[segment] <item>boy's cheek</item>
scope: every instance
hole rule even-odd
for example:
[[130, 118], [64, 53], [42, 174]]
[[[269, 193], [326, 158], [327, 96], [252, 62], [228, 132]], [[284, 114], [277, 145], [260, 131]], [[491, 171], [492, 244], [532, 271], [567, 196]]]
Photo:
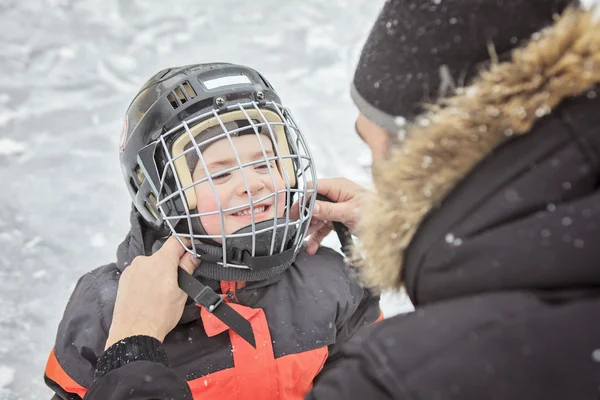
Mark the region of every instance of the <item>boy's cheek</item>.
[[212, 215], [200, 217], [200, 221], [206, 232], [210, 235], [220, 235], [222, 230], [221, 227], [221, 221], [220, 217], [217, 213], [216, 215]]
[[[200, 217], [200, 221], [205, 231], [210, 235], [220, 235], [222, 230], [221, 224], [220, 213], [205, 215]], [[219, 209], [217, 203], [210, 197], [200, 197], [198, 205], [198, 211], [200, 214], [217, 211]]]

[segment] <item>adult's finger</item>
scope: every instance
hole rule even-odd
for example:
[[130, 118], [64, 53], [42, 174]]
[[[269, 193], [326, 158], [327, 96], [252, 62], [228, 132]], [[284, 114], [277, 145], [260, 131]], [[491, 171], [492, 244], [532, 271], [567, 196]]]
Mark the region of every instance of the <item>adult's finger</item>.
[[299, 218], [299, 202], [297, 201], [295, 201], [290, 208], [290, 219], [293, 220], [298, 220]]
[[335, 221], [339, 222], [346, 223], [349, 218], [354, 215], [354, 208], [356, 207], [349, 203], [335, 203], [324, 201], [316, 201], [315, 206], [313, 212], [313, 218], [320, 220], [329, 221]]
[[344, 178], [326, 178], [324, 179], [319, 179], [318, 182], [317, 193], [326, 197], [335, 202], [342, 200], [341, 195], [343, 191], [344, 187], [348, 185], [348, 180]]
[[349, 200], [366, 191], [364, 187], [357, 183], [347, 178], [328, 178], [318, 180], [318, 184], [317, 193], [326, 197], [335, 202], [344, 202]]
[[326, 221], [321, 221], [316, 219], [312, 219], [308, 230], [305, 236], [307, 238], [319, 230], [325, 225]]
[[[313, 221], [336, 221], [346, 223], [351, 220], [353, 221], [356, 205], [350, 202], [336, 203], [326, 201], [316, 200], [314, 206], [312, 216]], [[298, 205], [295, 202], [290, 211], [290, 219], [295, 220], [299, 219]]]
[[308, 241], [306, 250], [308, 254], [312, 255], [316, 253], [321, 243], [324, 239], [333, 229], [333, 225], [330, 223], [326, 223], [323, 227], [311, 235]]

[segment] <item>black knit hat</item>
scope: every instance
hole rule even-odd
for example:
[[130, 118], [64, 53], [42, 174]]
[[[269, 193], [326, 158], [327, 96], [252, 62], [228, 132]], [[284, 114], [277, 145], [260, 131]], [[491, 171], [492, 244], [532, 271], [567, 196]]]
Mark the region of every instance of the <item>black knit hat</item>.
[[477, 67], [490, 59], [491, 50], [502, 58], [510, 54], [510, 50], [545, 27], [552, 24], [554, 15], [559, 14], [573, 1], [569, 0], [387, 0], [365, 44], [355, 73], [351, 94], [359, 110], [368, 118], [390, 132], [397, 132], [404, 119], [411, 119], [423, 111], [422, 103], [431, 102], [450, 93], [456, 87], [466, 85], [477, 72]]

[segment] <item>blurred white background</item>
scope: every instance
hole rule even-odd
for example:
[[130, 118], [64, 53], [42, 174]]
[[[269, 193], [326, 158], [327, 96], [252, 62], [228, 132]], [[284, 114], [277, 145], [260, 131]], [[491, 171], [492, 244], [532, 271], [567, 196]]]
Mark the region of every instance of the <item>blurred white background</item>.
[[[118, 143], [123, 114], [138, 88], [156, 71], [171, 66], [205, 62], [222, 61], [246, 64], [262, 72], [274, 85], [306, 133], [321, 177], [345, 176], [369, 185], [369, 154], [354, 133], [355, 110], [349, 98], [349, 86], [359, 51], [384, 0], [311, 0], [209, 1], [73, 0], [0, 0], [0, 221], [0, 399], [39, 399], [52, 397], [43, 384], [43, 371], [66, 301], [79, 276], [89, 270], [114, 260], [116, 248], [128, 230], [129, 198], [118, 167]], [[385, 297], [382, 308], [388, 316], [411, 307], [403, 296]], [[326, 240], [333, 248], [340, 246], [334, 236]]]

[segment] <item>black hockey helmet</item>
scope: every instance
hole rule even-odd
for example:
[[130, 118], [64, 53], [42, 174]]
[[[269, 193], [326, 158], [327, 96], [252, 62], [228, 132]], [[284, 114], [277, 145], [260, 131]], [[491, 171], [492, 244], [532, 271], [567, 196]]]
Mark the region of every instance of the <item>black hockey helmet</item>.
[[[256, 71], [244, 66], [225, 63], [214, 63], [184, 66], [162, 70], [148, 80], [131, 103], [125, 116], [120, 146], [120, 162], [125, 181], [136, 208], [147, 223], [154, 229], [168, 231], [180, 239], [187, 239], [189, 250], [205, 261], [221, 268], [212, 270], [203, 263], [203, 271], [212, 279], [252, 280], [263, 279], [289, 265], [299, 250], [311, 217], [316, 187], [316, 172], [307, 144], [289, 110], [281, 104], [280, 98], [268, 81]], [[244, 169], [261, 162], [269, 164], [269, 174], [278, 173], [285, 184], [261, 199], [254, 198], [248, 190], [248, 203], [228, 210], [217, 200], [218, 208], [210, 212], [198, 212], [195, 185], [208, 182], [216, 198], [214, 177], [224, 171], [208, 171], [202, 155], [203, 149], [222, 139], [227, 140], [233, 148], [232, 138], [240, 135], [263, 135], [269, 138], [273, 146], [274, 155], [268, 157], [261, 144], [264, 159], [242, 164], [236, 151], [237, 165], [229, 168], [225, 173], [235, 170], [244, 175]], [[201, 223], [201, 217], [211, 214], [227, 215], [245, 208], [250, 210], [251, 224], [232, 233], [225, 232], [225, 225], [219, 235], [208, 234]], [[255, 222], [254, 208], [267, 197], [273, 198], [275, 211], [272, 218]], [[203, 167], [207, 174], [201, 180], [193, 180], [190, 160], [197, 161], [198, 168]], [[298, 201], [300, 220], [290, 220], [289, 212], [294, 201]], [[278, 194], [286, 193], [284, 204], [278, 204]], [[230, 273], [223, 272], [223, 266], [232, 268]]]

